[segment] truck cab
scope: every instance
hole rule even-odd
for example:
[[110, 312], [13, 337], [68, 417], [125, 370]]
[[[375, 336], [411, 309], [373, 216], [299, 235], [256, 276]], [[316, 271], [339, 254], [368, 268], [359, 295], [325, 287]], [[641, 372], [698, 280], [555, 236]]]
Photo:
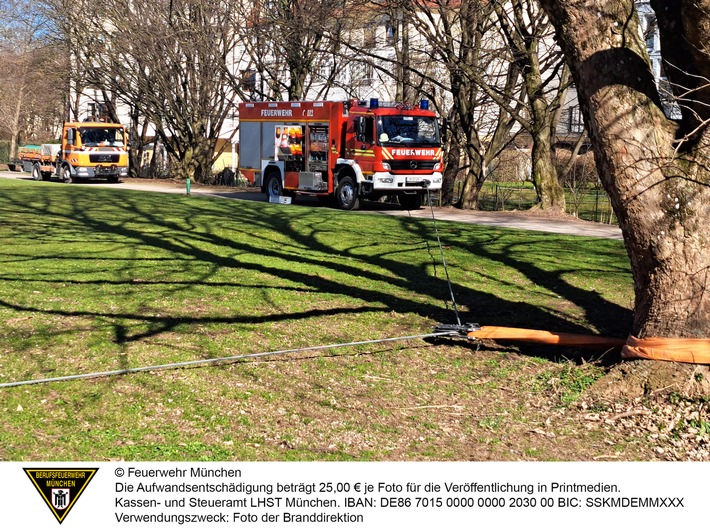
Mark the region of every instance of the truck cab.
[[413, 107], [395, 103], [380, 102], [374, 99], [366, 103], [362, 102], [353, 107], [353, 135], [347, 139], [347, 155], [358, 161], [362, 174], [359, 193], [364, 197], [376, 198], [386, 195], [396, 195], [404, 208], [419, 209], [424, 190], [440, 190], [442, 182], [442, 145], [436, 116], [428, 110], [428, 105]]
[[64, 181], [69, 182], [75, 179], [105, 178], [111, 182], [116, 182], [121, 177], [128, 177], [128, 162], [127, 139], [125, 127], [120, 124], [93, 122], [81, 122], [79, 123], [66, 123], [63, 128], [61, 147], [56, 164], [56, 172]]

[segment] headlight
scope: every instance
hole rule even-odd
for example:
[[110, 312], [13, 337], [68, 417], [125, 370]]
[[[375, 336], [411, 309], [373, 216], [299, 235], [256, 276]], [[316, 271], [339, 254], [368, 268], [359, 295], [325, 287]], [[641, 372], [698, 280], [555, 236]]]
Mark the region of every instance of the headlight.
[[382, 162], [381, 165], [384, 171], [389, 171], [391, 170], [391, 166], [388, 164], [390, 163]]
[[433, 170], [435, 171], [439, 171], [443, 169], [443, 163], [441, 162], [439, 162], [435, 164]]

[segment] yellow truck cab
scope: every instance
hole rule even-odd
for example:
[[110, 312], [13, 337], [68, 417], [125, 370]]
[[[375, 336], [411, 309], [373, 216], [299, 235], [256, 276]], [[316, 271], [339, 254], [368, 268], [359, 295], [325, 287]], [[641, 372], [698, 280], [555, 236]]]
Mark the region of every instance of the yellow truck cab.
[[105, 178], [109, 181], [116, 182], [121, 177], [128, 177], [128, 163], [127, 136], [125, 127], [120, 124], [96, 122], [69, 122], [64, 124], [62, 136], [61, 147], [54, 163], [53, 173], [66, 182], [70, 182], [76, 179]]

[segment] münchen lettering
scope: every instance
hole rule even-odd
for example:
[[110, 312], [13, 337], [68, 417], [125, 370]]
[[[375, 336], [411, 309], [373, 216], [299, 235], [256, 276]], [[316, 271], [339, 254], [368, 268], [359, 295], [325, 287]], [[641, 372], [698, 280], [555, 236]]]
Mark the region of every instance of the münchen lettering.
[[290, 498], [286, 497], [286, 507], [337, 507], [337, 501], [333, 499], [320, 499]]
[[214, 469], [203, 467], [201, 468], [191, 468], [190, 472], [192, 477], [207, 478], [241, 478], [243, 472], [239, 469], [230, 469], [222, 468]]

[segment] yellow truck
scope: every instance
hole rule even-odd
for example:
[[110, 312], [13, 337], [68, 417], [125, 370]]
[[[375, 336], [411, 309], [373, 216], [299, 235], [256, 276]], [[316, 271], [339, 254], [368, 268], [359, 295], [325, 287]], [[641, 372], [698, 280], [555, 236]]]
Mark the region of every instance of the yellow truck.
[[128, 177], [128, 150], [126, 128], [120, 124], [97, 122], [66, 122], [63, 127], [61, 144], [44, 144], [40, 146], [23, 147], [18, 150], [18, 157], [14, 162], [15, 168], [30, 171], [35, 180], [47, 180], [56, 177], [67, 183], [84, 179], [104, 178], [110, 182], [116, 182], [122, 177]]

